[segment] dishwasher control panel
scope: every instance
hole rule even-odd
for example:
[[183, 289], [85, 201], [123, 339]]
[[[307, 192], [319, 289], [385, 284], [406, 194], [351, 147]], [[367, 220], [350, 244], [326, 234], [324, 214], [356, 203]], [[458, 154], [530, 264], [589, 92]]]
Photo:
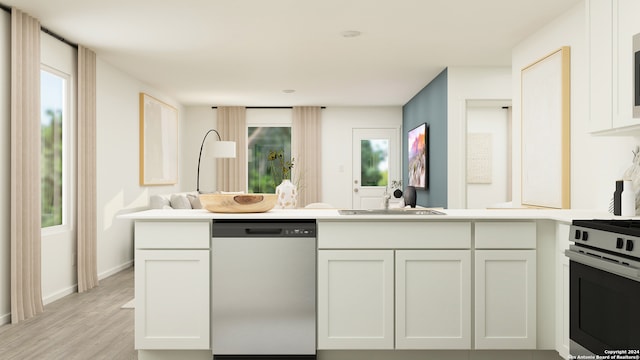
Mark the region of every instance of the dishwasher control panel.
[[301, 228], [295, 228], [293, 229], [283, 229], [284, 231], [284, 235], [287, 236], [306, 236], [304, 237], [311, 236], [315, 236], [315, 229]]
[[316, 237], [316, 224], [315, 220], [280, 220], [268, 221], [262, 220], [258, 221], [234, 220], [213, 220], [212, 229], [212, 237], [283, 237]]

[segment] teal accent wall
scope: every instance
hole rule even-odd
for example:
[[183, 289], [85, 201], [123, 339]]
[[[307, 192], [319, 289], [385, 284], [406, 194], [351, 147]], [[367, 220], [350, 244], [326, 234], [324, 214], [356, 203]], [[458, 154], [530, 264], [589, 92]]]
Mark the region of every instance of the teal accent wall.
[[427, 123], [429, 127], [429, 146], [427, 150], [429, 158], [429, 190], [417, 189], [417, 205], [428, 207], [447, 207], [447, 121], [448, 117], [447, 108], [448, 100], [447, 95], [448, 77], [446, 68], [403, 107], [403, 155], [402, 159], [403, 169], [403, 186], [408, 185], [408, 143], [407, 132], [422, 123]]

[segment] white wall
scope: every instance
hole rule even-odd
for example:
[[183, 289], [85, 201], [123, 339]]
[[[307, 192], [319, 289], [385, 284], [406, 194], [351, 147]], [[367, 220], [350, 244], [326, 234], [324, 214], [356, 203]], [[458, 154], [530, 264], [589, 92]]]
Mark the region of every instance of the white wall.
[[[150, 194], [175, 192], [180, 188], [179, 183], [173, 186], [139, 186], [139, 93], [144, 92], [153, 96], [164, 102], [176, 107], [179, 115], [179, 132], [183, 133], [184, 126], [182, 106], [156, 89], [142, 83], [103, 61], [98, 56], [97, 63], [97, 179], [98, 271], [99, 277], [104, 278], [130, 265], [133, 260], [133, 230], [132, 221], [115, 218], [120, 214], [139, 210], [147, 205]], [[180, 161], [178, 174], [182, 174], [182, 165]], [[182, 142], [177, 148], [182, 152]], [[184, 141], [181, 135], [178, 141]], [[182, 159], [181, 153], [177, 158]]]
[[508, 100], [512, 98], [511, 69], [507, 67], [448, 67], [448, 170], [448, 208], [466, 208], [466, 112], [467, 103], [471, 100]]
[[589, 78], [588, 66], [590, 61], [586, 44], [587, 39], [585, 6], [582, 2], [551, 23], [530, 36], [515, 47], [512, 54], [513, 122], [514, 155], [513, 160], [513, 204], [521, 204], [520, 123], [520, 75], [521, 69], [562, 46], [571, 46], [571, 204], [573, 209], [590, 209], [607, 210], [615, 187], [615, 180], [620, 178], [625, 169], [631, 164], [633, 150], [638, 141], [632, 137], [599, 137], [589, 134]]
[[[6, 194], [10, 194], [10, 155], [11, 151], [10, 138], [10, 55], [10, 14], [0, 10], [0, 55], [0, 100], [0, 192]], [[10, 321], [9, 315], [11, 310], [10, 299], [10, 202], [5, 200], [1, 203], [0, 210], [0, 325]]]
[[[181, 191], [196, 191], [196, 180], [198, 156], [203, 138], [209, 129], [217, 129], [217, 111], [210, 106], [190, 106], [185, 108], [184, 125], [181, 138], [181, 143], [182, 157], [179, 159], [182, 164], [180, 176], [182, 180], [180, 183], [181, 187]], [[216, 191], [216, 168], [215, 159], [211, 159], [204, 157], [201, 161], [200, 174], [200, 189], [204, 192]], [[207, 138], [205, 147], [211, 142], [216, 141], [215, 134], [210, 134]]]

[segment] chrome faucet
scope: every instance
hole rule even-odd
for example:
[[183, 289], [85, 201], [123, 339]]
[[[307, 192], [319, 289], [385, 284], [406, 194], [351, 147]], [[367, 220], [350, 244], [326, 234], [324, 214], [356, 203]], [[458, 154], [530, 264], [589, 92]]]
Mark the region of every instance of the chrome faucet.
[[391, 196], [389, 195], [388, 190], [386, 187], [385, 190], [383, 197], [383, 206], [385, 210], [388, 210], [389, 208], [389, 204]]

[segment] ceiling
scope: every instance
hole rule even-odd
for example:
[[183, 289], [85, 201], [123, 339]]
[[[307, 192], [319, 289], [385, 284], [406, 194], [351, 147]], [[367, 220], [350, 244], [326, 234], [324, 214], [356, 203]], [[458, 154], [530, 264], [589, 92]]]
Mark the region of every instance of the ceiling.
[[[181, 0], [0, 0], [4, 5], [16, 7], [39, 19], [43, 26], [70, 41], [94, 49], [100, 59], [169, 95], [185, 105], [291, 106], [298, 105], [353, 106], [403, 105], [447, 66], [510, 66], [512, 48], [529, 35], [575, 5], [581, 0]], [[342, 33], [349, 30], [362, 32], [358, 37], [343, 37]], [[282, 90], [296, 90], [288, 94]]]

